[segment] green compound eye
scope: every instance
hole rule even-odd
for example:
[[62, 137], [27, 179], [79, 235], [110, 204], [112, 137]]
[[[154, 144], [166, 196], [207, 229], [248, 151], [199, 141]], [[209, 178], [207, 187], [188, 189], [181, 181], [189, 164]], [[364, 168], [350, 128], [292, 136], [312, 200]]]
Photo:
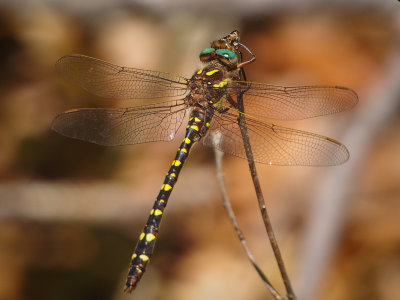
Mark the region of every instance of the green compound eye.
[[236, 54], [232, 51], [228, 49], [217, 49], [216, 52], [216, 54], [226, 59], [230, 62], [234, 64], [236, 64], [238, 60]]
[[204, 55], [209, 54], [215, 51], [215, 49], [213, 48], [206, 48], [204, 49], [200, 52], [200, 56]]

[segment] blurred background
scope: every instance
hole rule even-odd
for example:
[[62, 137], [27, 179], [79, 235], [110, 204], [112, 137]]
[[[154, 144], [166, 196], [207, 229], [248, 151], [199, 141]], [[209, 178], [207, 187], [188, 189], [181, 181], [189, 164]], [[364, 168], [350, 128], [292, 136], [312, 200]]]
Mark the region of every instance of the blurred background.
[[[400, 84], [400, 3], [395, 0], [333, 1], [279, 1], [275, 0], [227, 1], [149, 1], [2, 0], [0, 7], [0, 300], [87, 299], [272, 299], [245, 256], [223, 206], [215, 175], [214, 155], [212, 149], [201, 146], [195, 147], [182, 172], [166, 211], [154, 255], [145, 275], [133, 295], [122, 293], [131, 254], [180, 141], [108, 148], [66, 138], [50, 131], [52, 119], [62, 111], [79, 107], [131, 106], [141, 103], [117, 102], [96, 98], [65, 82], [55, 73], [54, 62], [65, 54], [79, 53], [99, 58], [120, 65], [176, 73], [189, 78], [199, 65], [198, 54], [213, 41], [236, 29], [241, 32], [242, 41], [257, 57], [256, 62], [246, 68], [248, 80], [289, 86], [318, 84], [341, 85], [354, 89], [360, 95], [356, 109], [336, 115], [285, 124], [338, 139], [348, 147], [352, 157], [345, 165], [327, 168], [258, 166], [259, 175], [277, 238], [290, 276], [299, 299], [400, 299], [400, 293]], [[246, 160], [224, 156], [224, 169], [227, 189], [250, 246], [261, 266], [279, 291], [284, 291], [259, 212]]]

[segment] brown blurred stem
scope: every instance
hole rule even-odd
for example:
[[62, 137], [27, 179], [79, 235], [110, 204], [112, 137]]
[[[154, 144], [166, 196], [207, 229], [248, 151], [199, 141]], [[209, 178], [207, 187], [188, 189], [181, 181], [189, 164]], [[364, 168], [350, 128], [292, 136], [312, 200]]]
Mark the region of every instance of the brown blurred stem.
[[238, 121], [242, 136], [247, 159], [250, 171], [257, 197], [259, 206], [265, 226], [270, 243], [272, 248], [283, 280], [287, 295], [288, 299], [292, 300], [296, 299], [296, 298], [287, 273], [284, 264], [279, 247], [273, 231], [272, 226], [266, 207], [257, 172], [250, 143], [244, 112], [243, 95], [247, 90], [239, 91], [237, 97], [238, 103], [238, 109], [241, 113], [239, 114]]
[[268, 279], [259, 266], [254, 257], [248, 246], [247, 242], [242, 232], [238, 223], [234, 212], [230, 203], [230, 201], [226, 191], [224, 181], [222, 168], [222, 161], [223, 153], [216, 148], [214, 148], [215, 158], [216, 158], [217, 178], [219, 183], [219, 187], [223, 198], [223, 203], [230, 219], [233, 225], [237, 235], [249, 259], [256, 271], [271, 293], [275, 299], [280, 300], [284, 299], [277, 291], [272, 285]]

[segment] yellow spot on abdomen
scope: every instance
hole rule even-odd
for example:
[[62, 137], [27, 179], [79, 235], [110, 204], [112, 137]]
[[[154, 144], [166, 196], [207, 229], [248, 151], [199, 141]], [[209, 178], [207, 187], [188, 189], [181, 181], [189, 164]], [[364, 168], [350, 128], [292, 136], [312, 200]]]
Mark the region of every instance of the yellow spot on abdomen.
[[195, 118], [195, 122], [197, 122], [197, 123], [202, 121], [198, 118], [196, 116]]
[[175, 177], [176, 177], [176, 174], [175, 173], [171, 173], [170, 176]]
[[135, 257], [136, 259], [137, 254], [135, 253], [133, 253], [131, 257], [131, 259], [132, 261]]
[[140, 275], [144, 272], [138, 267], [135, 268], [135, 269], [138, 276], [142, 276]]
[[220, 71], [217, 69], [212, 70], [205, 73], [207, 74], [205, 75], [210, 76]]
[[153, 215], [154, 211], [154, 209], [151, 209], [150, 215]]
[[191, 140], [188, 138], [184, 138], [183, 141], [184, 143], [189, 144], [191, 143]]
[[189, 127], [195, 130], [195, 131], [199, 131], [199, 129], [197, 125], [192, 125]]
[[143, 254], [142, 253], [139, 257], [141, 260], [145, 262], [149, 260], [149, 257], [147, 255]]
[[157, 209], [156, 209], [154, 213], [155, 216], [158, 216], [163, 214], [163, 212], [161, 210]]
[[210, 127], [210, 123], [208, 121], [206, 124], [206, 127]]
[[203, 71], [203, 69], [200, 69], [197, 73], [199, 76]]
[[187, 153], [188, 152], [186, 148], [183, 148], [179, 150], [182, 152]]
[[156, 238], [154, 234], [150, 233], [149, 232], [146, 236], [146, 240], [147, 242], [151, 242], [152, 241]]
[[145, 234], [143, 231], [140, 235], [139, 240], [142, 240], [144, 238]]
[[175, 160], [174, 160], [172, 165], [176, 166], [177, 167], [181, 165], [183, 163], [181, 161]]
[[166, 191], [168, 191], [172, 189], [172, 186], [168, 184], [165, 184], [164, 189]]

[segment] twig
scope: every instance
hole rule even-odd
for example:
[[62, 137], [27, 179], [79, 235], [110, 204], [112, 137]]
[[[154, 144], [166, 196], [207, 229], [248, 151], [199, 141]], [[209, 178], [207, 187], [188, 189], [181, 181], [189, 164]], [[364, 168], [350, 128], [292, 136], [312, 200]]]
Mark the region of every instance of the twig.
[[223, 198], [223, 203], [230, 219], [233, 225], [237, 235], [250, 261], [265, 284], [275, 299], [280, 300], [284, 299], [272, 285], [268, 279], [259, 266], [254, 257], [248, 246], [247, 242], [240, 228], [233, 210], [228, 196], [225, 187], [222, 168], [223, 170], [222, 164], [223, 152], [214, 147], [215, 158], [216, 160], [217, 178], [219, 183], [219, 187]]
[[238, 104], [238, 108], [241, 113], [239, 114], [238, 121], [242, 136], [247, 159], [249, 165], [250, 171], [257, 197], [259, 206], [270, 243], [274, 253], [281, 275], [286, 291], [288, 299], [295, 300], [296, 298], [287, 273], [279, 248], [278, 244], [273, 231], [271, 222], [269, 217], [267, 211], [259, 180], [256, 169], [247, 129], [244, 112], [243, 97], [242, 98], [244, 91], [240, 91], [237, 96]]

